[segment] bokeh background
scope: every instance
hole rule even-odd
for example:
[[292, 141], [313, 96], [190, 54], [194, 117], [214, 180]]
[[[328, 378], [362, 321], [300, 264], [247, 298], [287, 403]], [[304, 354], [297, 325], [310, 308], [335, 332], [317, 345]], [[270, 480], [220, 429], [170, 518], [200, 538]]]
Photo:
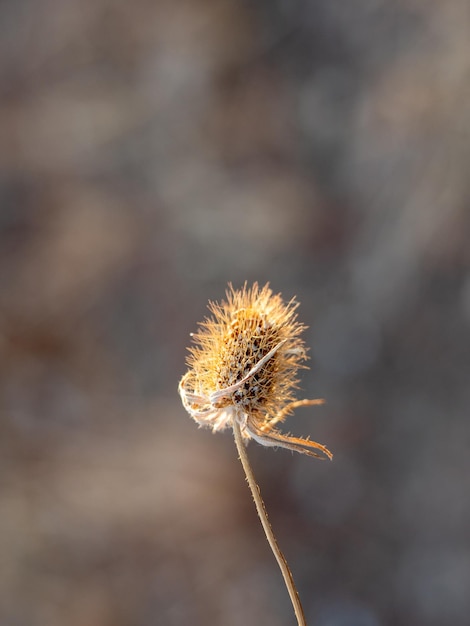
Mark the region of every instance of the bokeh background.
[[0, 625], [5, 626], [257, 626], [295, 623], [278, 569], [265, 541], [230, 436], [198, 429], [184, 412], [176, 392], [190, 334], [206, 313], [207, 300], [223, 298], [227, 282], [267, 281], [287, 298], [297, 295], [312, 360], [302, 379], [303, 397], [326, 397], [326, 406], [299, 410], [285, 428], [327, 444], [336, 455], [332, 464], [250, 445], [249, 452], [279, 541], [290, 562], [311, 626], [465, 626], [470, 616], [470, 211], [470, 8], [467, 1], [371, 0], [185, 0], [2, 0], [0, 10]]

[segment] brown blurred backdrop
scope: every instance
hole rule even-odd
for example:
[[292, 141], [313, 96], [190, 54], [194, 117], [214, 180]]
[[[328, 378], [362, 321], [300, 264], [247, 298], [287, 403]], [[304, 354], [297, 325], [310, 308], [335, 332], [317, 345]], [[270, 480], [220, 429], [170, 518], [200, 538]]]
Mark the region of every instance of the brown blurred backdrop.
[[278, 539], [291, 565], [311, 626], [465, 626], [470, 612], [470, 211], [470, 6], [466, 0], [439, 2], [368, 0], [240, 1], [2, 0], [0, 10], [0, 626], [278, 626], [295, 623], [287, 595], [259, 525], [230, 436], [199, 430], [184, 412], [176, 392], [190, 333], [205, 314], [207, 299], [222, 299], [227, 282], [267, 281], [287, 298], [297, 294], [313, 361], [304, 376], [302, 397], [327, 397], [326, 407], [300, 410], [285, 428], [327, 444], [336, 455], [332, 464], [250, 445], [249, 451]]

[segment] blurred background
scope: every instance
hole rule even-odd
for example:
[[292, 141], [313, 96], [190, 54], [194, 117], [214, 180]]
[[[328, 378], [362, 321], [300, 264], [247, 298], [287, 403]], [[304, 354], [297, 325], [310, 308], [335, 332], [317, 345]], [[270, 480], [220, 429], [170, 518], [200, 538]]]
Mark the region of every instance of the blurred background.
[[257, 519], [230, 433], [214, 435], [197, 427], [183, 410], [175, 388], [185, 369], [186, 348], [209, 299], [223, 299], [227, 283], [267, 282], [287, 299], [297, 295], [311, 359], [299, 397], [325, 397], [327, 405], [297, 411], [284, 429], [325, 443], [336, 454], [332, 464], [250, 445], [249, 452], [278, 540], [289, 561], [311, 626], [465, 626], [470, 612], [470, 209], [470, 8], [465, 0], [437, 2], [369, 0], [241, 1], [2, 0], [0, 14], [0, 626], [207, 626], [278, 626], [295, 623], [288, 597]]

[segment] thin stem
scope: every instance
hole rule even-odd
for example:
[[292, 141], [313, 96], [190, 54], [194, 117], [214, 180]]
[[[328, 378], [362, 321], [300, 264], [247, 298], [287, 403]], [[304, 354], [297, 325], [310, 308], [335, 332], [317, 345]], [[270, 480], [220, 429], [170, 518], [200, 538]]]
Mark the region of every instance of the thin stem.
[[294, 610], [297, 620], [299, 626], [307, 626], [305, 617], [298, 593], [290, 569], [284, 556], [280, 549], [271, 526], [269, 522], [266, 509], [263, 501], [251, 467], [243, 440], [239, 423], [234, 416], [232, 426], [236, 445], [241, 463], [243, 467], [249, 487], [251, 491], [259, 517], [269, 544], [278, 564], [285, 582]]

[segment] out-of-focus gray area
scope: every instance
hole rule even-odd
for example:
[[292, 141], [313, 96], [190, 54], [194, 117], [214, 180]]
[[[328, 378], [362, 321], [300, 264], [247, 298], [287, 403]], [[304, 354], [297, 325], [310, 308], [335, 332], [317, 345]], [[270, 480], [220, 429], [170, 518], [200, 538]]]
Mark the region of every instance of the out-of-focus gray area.
[[326, 406], [299, 410], [283, 428], [327, 444], [335, 454], [333, 464], [249, 445], [249, 452], [275, 531], [289, 561], [311, 626], [465, 626], [470, 612], [470, 175], [470, 10], [466, 0], [436, 2], [343, 0], [235, 2], [231, 1], [7, 0], [0, 3], [0, 624], [7, 626], [279, 626], [295, 622], [287, 594], [258, 522], [231, 437], [200, 430], [184, 412], [175, 389], [185, 369], [186, 348], [209, 299], [222, 299], [227, 283], [268, 282], [288, 299], [297, 294], [311, 357], [298, 397], [326, 397]]

